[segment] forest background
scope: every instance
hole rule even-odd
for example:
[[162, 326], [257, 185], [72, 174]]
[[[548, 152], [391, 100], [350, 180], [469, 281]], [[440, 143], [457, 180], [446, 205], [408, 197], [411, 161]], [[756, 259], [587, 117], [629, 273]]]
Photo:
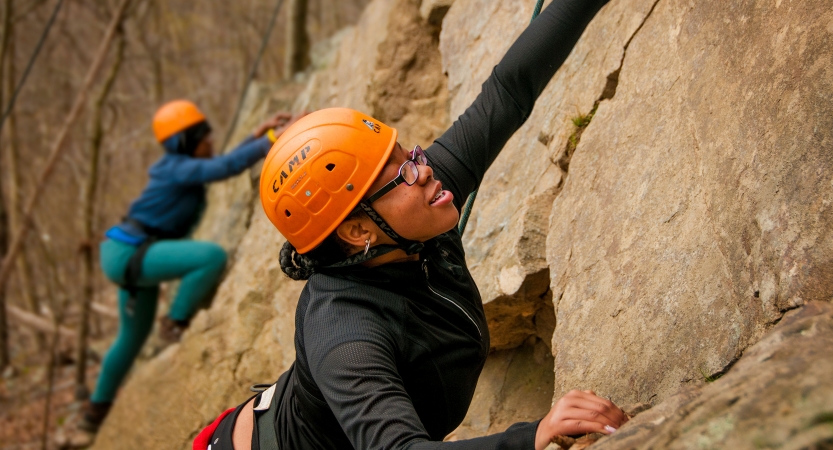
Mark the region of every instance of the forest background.
[[[268, 35], [276, 0], [223, 1], [129, 0], [123, 14], [118, 14], [124, 0], [2, 0], [0, 7], [0, 104], [5, 112], [28, 64], [33, 64], [0, 131], [0, 255], [5, 257], [15, 237], [30, 226], [5, 283], [0, 280], [0, 449], [51, 448], [50, 434], [75, 412], [98, 368], [98, 362], [117, 328], [115, 289], [98, 270], [97, 245], [107, 227], [119, 220], [147, 181], [147, 168], [162, 155], [162, 148], [154, 140], [150, 125], [152, 114], [165, 101], [185, 97], [200, 105], [214, 128], [215, 147], [223, 143], [255, 61], [259, 63], [253, 79], [273, 81], [305, 77], [310, 50], [344, 26], [354, 23], [369, 0], [287, 0], [278, 13], [273, 31]], [[102, 47], [106, 50], [100, 69], [93, 78], [77, 119], [67, 127], [67, 119], [85, 88], [85, 81]], [[41, 175], [64, 128], [68, 134], [51, 174], [40, 183]], [[35, 192], [40, 196], [28, 221], [24, 211]], [[109, 25], [117, 24], [112, 40], [104, 43]], [[261, 60], [256, 61], [262, 44], [266, 46]], [[41, 39], [41, 52], [32, 59]], [[54, 25], [46, 29], [54, 13]]]

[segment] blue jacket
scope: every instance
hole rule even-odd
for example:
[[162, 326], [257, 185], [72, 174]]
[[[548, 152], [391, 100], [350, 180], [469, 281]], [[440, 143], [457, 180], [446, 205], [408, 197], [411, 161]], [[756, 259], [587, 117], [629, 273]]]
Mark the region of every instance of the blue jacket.
[[[131, 204], [127, 217], [136, 221], [165, 238], [181, 238], [187, 235], [198, 221], [205, 206], [205, 184], [225, 179], [238, 174], [254, 164], [266, 155], [271, 147], [271, 142], [265, 137], [257, 138], [249, 137], [231, 152], [216, 157], [204, 159], [184, 155], [167, 153], [149, 169], [150, 180], [140, 196]], [[134, 245], [140, 244], [147, 236], [145, 232], [129, 222], [128, 220], [111, 228], [105, 235], [109, 238]]]

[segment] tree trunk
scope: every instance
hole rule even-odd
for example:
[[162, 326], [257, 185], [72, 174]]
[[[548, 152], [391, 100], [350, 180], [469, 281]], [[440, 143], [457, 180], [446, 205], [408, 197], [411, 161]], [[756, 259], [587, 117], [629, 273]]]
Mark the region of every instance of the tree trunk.
[[289, 0], [286, 31], [286, 48], [284, 70], [284, 77], [287, 79], [291, 78], [295, 73], [303, 71], [310, 64], [309, 49], [309, 37], [306, 28], [306, 22], [308, 6], [308, 0]]
[[13, 262], [22, 248], [23, 243], [30, 228], [30, 224], [35, 207], [40, 197], [43, 193], [58, 160], [62, 153], [71, 128], [79, 116], [86, 102], [87, 94], [99, 71], [115, 35], [123, 20], [130, 0], [122, 0], [108, 28], [73, 106], [55, 140], [49, 153], [49, 157], [46, 162], [23, 213], [23, 227], [14, 237], [0, 267], [0, 290], [4, 289], [12, 268]]
[[69, 297], [65, 286], [61, 281], [56, 263], [51, 251], [44, 240], [39, 237], [38, 241], [44, 257], [50, 277], [45, 283], [49, 297], [54, 308], [53, 329], [49, 347], [49, 356], [46, 369], [47, 393], [44, 409], [41, 442], [41, 450], [48, 450], [49, 444], [50, 413], [52, 409], [52, 400], [55, 383], [55, 369], [57, 358], [57, 353], [61, 339], [62, 324], [66, 315]]
[[94, 104], [91, 125], [91, 130], [89, 146], [89, 168], [83, 195], [82, 219], [84, 236], [81, 245], [81, 256], [83, 268], [82, 277], [82, 293], [81, 314], [78, 330], [78, 339], [76, 347], [76, 380], [75, 396], [76, 400], [85, 400], [90, 396], [86, 385], [87, 343], [89, 332], [90, 309], [93, 300], [94, 262], [94, 248], [95, 232], [93, 224], [100, 151], [104, 135], [102, 118], [104, 105], [117, 77], [123, 61], [126, 40], [122, 31], [119, 36], [113, 63], [102, 88]]
[[[8, 324], [6, 310], [6, 302], [5, 289], [0, 289], [0, 370], [9, 365], [10, 361], [10, 357], [8, 337]], [[0, 256], [5, 256], [8, 248], [8, 215], [6, 214], [5, 201], [4, 203], [2, 192], [0, 192]], [[2, 172], [0, 172], [0, 186], [2, 186]]]
[[[5, 368], [10, 362], [10, 351], [8, 339], [8, 324], [6, 308], [6, 289], [0, 285], [0, 369]], [[0, 257], [4, 258], [8, 249], [8, 245], [10, 230], [10, 221], [2, 191], [2, 183], [3, 174], [0, 172]], [[4, 12], [2, 39], [0, 39], [0, 69], [7, 58], [7, 51], [10, 32], [12, 8], [12, 0], [5, 0], [4, 5]], [[2, 88], [0, 88], [0, 106], [3, 102]]]
[[[22, 176], [19, 161], [19, 145], [17, 131], [17, 119], [15, 111], [11, 111], [8, 118], [6, 148], [7, 152], [8, 184], [7, 208], [9, 219], [9, 235], [13, 237], [23, 226], [22, 220], [20, 216], [20, 199], [23, 198], [22, 191]], [[40, 310], [33, 280], [31, 267], [26, 252], [22, 250], [17, 258], [16, 266], [20, 284], [20, 290], [25, 305], [29, 312], [36, 315], [40, 314]], [[7, 92], [12, 93], [15, 87], [16, 68], [15, 63], [15, 38], [14, 21], [4, 23], [8, 32], [8, 38], [3, 38], [9, 43], [6, 51], [7, 73], [6, 71]], [[37, 351], [45, 350], [47, 343], [47, 338], [44, 333], [36, 330], [33, 335]], [[13, 8], [11, 0], [6, 0], [8, 7]], [[15, 11], [11, 9], [8, 15], [13, 15]]]

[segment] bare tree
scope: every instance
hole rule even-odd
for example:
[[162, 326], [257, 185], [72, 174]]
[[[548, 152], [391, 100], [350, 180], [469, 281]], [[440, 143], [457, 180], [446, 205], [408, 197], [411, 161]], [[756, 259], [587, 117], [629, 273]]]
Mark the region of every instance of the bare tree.
[[310, 63], [309, 49], [310, 45], [309, 36], [306, 28], [306, 24], [308, 5], [308, 0], [289, 0], [286, 31], [286, 48], [284, 68], [284, 78], [289, 79], [296, 73], [304, 70]]
[[[9, 219], [9, 236], [15, 235], [22, 226], [20, 214], [20, 202], [22, 189], [21, 170], [19, 164], [19, 145], [17, 131], [17, 116], [13, 109], [8, 116], [6, 148], [6, 164], [8, 179], [7, 207]], [[32, 275], [32, 270], [26, 253], [23, 249], [19, 255], [16, 262], [21, 294], [26, 307], [31, 314], [39, 314], [38, 300], [35, 291]], [[0, 60], [6, 62], [6, 88], [9, 93], [14, 91], [16, 74], [15, 55], [16, 44], [15, 35], [15, 20], [4, 20], [3, 42], [6, 42]], [[35, 329], [33, 334], [36, 350], [44, 349], [47, 343], [45, 333]], [[12, 0], [6, 0], [6, 17], [12, 17], [14, 13]]]
[[82, 277], [82, 290], [81, 315], [78, 330], [78, 339], [76, 349], [76, 382], [75, 397], [79, 400], [85, 400], [89, 395], [86, 385], [87, 349], [87, 342], [89, 331], [89, 323], [90, 309], [93, 299], [93, 287], [94, 275], [93, 244], [95, 233], [93, 226], [100, 151], [104, 137], [103, 116], [103, 109], [123, 62], [126, 40], [122, 30], [119, 34], [113, 63], [93, 106], [89, 146], [88, 172], [83, 194], [82, 222], [83, 226], [83, 238], [80, 248], [83, 268]]
[[41, 442], [41, 450], [47, 450], [50, 424], [50, 415], [55, 383], [55, 371], [63, 321], [66, 315], [69, 297], [66, 287], [58, 273], [58, 267], [52, 251], [42, 237], [42, 233], [36, 233], [39, 235], [38, 244], [43, 255], [50, 275], [46, 283], [47, 291], [55, 312], [53, 319], [53, 330], [49, 347], [49, 354], [46, 369], [47, 392], [43, 416]]
[[37, 183], [23, 213], [24, 217], [24, 226], [12, 241], [0, 267], [0, 290], [5, 289], [6, 282], [11, 272], [13, 261], [22, 248], [24, 240], [30, 228], [29, 224], [36, 205], [44, 190], [66, 143], [70, 129], [80, 115], [86, 100], [88, 92], [100, 69], [117, 29], [123, 21], [130, 0], [122, 0], [120, 5], [113, 17], [93, 63], [88, 72], [81, 90], [77, 96], [74, 104], [52, 146], [49, 157], [42, 170]]
[[[8, 339], [8, 325], [6, 307], [6, 290], [0, 286], [0, 368], [6, 367], [10, 362], [10, 351]], [[10, 231], [10, 220], [2, 193], [2, 174], [0, 174], [0, 253], [4, 258], [8, 248], [8, 243]], [[7, 60], [7, 52], [11, 26], [12, 4], [12, 0], [5, 0], [4, 5], [3, 27], [2, 38], [0, 38], [0, 67]], [[0, 88], [0, 106], [4, 103], [2, 88]]]
[[[6, 310], [6, 302], [5, 289], [0, 289], [0, 369], [4, 368], [9, 365], [10, 361], [8, 334], [8, 326]], [[0, 255], [5, 256], [8, 248], [8, 237], [9, 233], [8, 218], [2, 193], [0, 191]], [[2, 174], [0, 171], [0, 186], [2, 186]]]

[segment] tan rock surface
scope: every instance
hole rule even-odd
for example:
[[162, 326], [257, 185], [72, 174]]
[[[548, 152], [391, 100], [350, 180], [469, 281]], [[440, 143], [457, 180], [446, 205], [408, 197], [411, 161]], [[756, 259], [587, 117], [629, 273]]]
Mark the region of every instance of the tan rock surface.
[[833, 447], [833, 386], [830, 382], [830, 375], [833, 371], [833, 307], [830, 303], [812, 302], [798, 310], [787, 313], [782, 321], [762, 340], [747, 350], [727, 375], [700, 388], [689, 388], [636, 417], [610, 437], [603, 439], [592, 447], [598, 450], [723, 448], [740, 449], [780, 448], [787, 449], [825, 449]]
[[553, 341], [557, 395], [575, 387], [589, 388], [623, 403], [669, 397], [683, 384], [724, 370], [789, 309], [813, 300], [829, 300], [833, 284], [831, 268], [833, 171], [833, 63], [833, 9], [824, 1], [725, 2], [713, 3], [661, 0], [628, 49], [614, 99], [602, 102], [571, 161], [569, 178], [554, 205], [546, 247], [557, 320]]
[[331, 64], [324, 70], [313, 74], [307, 88], [295, 103], [295, 110], [312, 110], [329, 107], [348, 107], [363, 111], [399, 130], [399, 141], [404, 146], [427, 145], [449, 126], [447, 111], [448, 96], [438, 48], [439, 26], [429, 24], [420, 16], [420, 0], [374, 0], [368, 6], [358, 24], [340, 35], [339, 43], [328, 58]]
[[[654, 0], [615, 2], [604, 7], [592, 22], [575, 48], [543, 93], [527, 123], [513, 136], [484, 179], [464, 237], [470, 266], [483, 296], [494, 348], [512, 348], [536, 333], [539, 312], [551, 308], [548, 286], [549, 270], [546, 259], [546, 237], [552, 202], [558, 194], [569, 167], [569, 159], [564, 153], [571, 135], [575, 130], [572, 118], [589, 113], [608, 85], [608, 75], [618, 71], [626, 44], [650, 10]], [[445, 19], [440, 46], [451, 93], [451, 118], [460, 115], [480, 91], [480, 86], [514, 40], [528, 24], [535, 2], [521, 0], [502, 2], [479, 0], [456, 0]]]
[[[200, 224], [193, 234], [193, 239], [213, 241], [221, 245], [233, 257], [239, 243], [248, 228], [257, 195], [252, 179], [259, 177], [261, 164], [257, 164], [240, 175], [225, 181], [209, 185], [207, 196], [207, 206]], [[269, 116], [279, 111], [290, 111], [295, 98], [304, 85], [289, 83], [267, 84], [252, 82], [243, 105], [241, 117], [225, 152], [231, 151], [250, 134], [253, 129]], [[224, 136], [214, 135], [215, 144], [220, 145]]]
[[550, 410], [552, 394], [552, 357], [549, 350], [548, 342], [533, 338], [521, 346], [513, 349], [496, 351], [489, 356], [479, 379], [472, 403], [462, 424], [445, 439], [452, 441], [482, 436], [503, 431], [511, 425], [518, 422], [530, 422], [539, 420]]

